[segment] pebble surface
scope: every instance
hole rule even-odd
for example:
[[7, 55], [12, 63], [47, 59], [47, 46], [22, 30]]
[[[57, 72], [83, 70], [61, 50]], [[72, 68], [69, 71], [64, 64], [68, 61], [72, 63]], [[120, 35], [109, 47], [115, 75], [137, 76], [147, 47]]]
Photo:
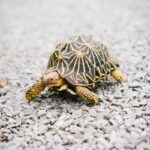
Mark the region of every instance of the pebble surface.
[[[0, 82], [8, 84], [0, 89], [0, 132], [5, 134], [8, 138], [8, 141], [0, 141], [0, 150], [10, 150], [38, 149], [45, 150], [49, 149], [54, 150], [82, 150], [115, 149], [131, 149], [146, 150], [150, 149], [150, 37], [150, 1], [146, 0], [128, 0], [124, 1], [120, 0], [113, 1], [95, 0], [90, 1], [84, 0], [54, 0], [37, 1], [24, 0], [20, 1], [16, 0], [1, 0], [0, 6]], [[110, 52], [117, 56], [120, 61], [121, 69], [127, 77], [127, 82], [117, 85], [112, 78], [109, 79], [112, 85], [108, 83], [98, 87], [95, 91], [101, 99], [100, 105], [91, 107], [82, 102], [79, 98], [68, 96], [57, 95], [47, 91], [43, 93], [30, 103], [24, 102], [23, 94], [27, 87], [36, 81], [46, 67], [49, 57], [51, 51], [58, 42], [69, 36], [78, 34], [92, 34], [94, 38], [99, 40], [107, 45]]]

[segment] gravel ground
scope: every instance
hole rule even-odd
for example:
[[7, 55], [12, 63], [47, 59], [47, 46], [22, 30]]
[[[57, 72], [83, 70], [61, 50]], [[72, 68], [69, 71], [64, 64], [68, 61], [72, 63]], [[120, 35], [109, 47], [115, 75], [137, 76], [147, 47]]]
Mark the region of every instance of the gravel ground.
[[[8, 136], [9, 142], [0, 142], [0, 150], [19, 150], [26, 149], [31, 150], [36, 149], [45, 150], [79, 150], [116, 149], [150, 149], [150, 29], [150, 1], [146, 0], [115, 0], [114, 2], [107, 0], [94, 0], [90, 1], [84, 0], [63, 0], [59, 1], [45, 0], [46, 1], [38, 0], [0, 0], [0, 82], [7, 83], [6, 87], [0, 89], [0, 131]], [[113, 54], [117, 55], [121, 65], [121, 70], [127, 75], [127, 81], [121, 85], [117, 85], [110, 77], [111, 84], [105, 84], [99, 87], [96, 92], [102, 99], [101, 105], [90, 107], [85, 104], [78, 98], [67, 95], [52, 95], [52, 92], [46, 91], [29, 104], [24, 101], [23, 94], [26, 88], [38, 79], [38, 78], [44, 70], [47, 64], [50, 52], [54, 48], [55, 44], [64, 38], [77, 34], [92, 34], [97, 39], [105, 43]]]

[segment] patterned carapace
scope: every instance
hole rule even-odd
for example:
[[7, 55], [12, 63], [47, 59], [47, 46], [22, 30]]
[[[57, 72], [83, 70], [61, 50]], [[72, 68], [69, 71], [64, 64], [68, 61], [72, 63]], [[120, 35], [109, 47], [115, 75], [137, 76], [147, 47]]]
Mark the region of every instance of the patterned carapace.
[[83, 36], [75, 36], [70, 38], [65, 42], [58, 44], [55, 49], [52, 53], [48, 64], [48, 68], [53, 68], [53, 69], [58, 71], [60, 75], [71, 83], [75, 85], [80, 85], [84, 86], [95, 85], [96, 82], [100, 82], [105, 80], [110, 72], [116, 69], [119, 65], [115, 59], [114, 59], [108, 54], [107, 47], [103, 44], [99, 42], [92, 40], [91, 36], [85, 36], [81, 35]]

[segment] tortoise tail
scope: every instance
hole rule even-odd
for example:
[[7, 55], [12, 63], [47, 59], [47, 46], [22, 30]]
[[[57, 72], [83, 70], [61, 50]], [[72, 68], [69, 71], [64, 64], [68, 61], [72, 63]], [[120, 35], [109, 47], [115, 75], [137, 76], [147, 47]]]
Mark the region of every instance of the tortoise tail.
[[35, 84], [30, 87], [29, 86], [29, 90], [28, 88], [27, 91], [25, 93], [25, 98], [27, 102], [29, 102], [43, 91], [45, 88], [46, 87], [42, 80], [39, 80], [39, 81], [35, 83]]

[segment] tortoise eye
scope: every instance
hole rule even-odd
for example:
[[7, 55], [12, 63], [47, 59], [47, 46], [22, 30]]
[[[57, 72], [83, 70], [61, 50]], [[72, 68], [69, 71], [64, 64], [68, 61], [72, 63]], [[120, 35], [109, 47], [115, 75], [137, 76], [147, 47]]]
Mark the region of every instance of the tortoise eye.
[[53, 78], [48, 79], [51, 81], [53, 81]]
[[50, 83], [48, 84], [52, 84], [54, 81], [54, 79], [53, 78], [49, 78], [48, 82]]

